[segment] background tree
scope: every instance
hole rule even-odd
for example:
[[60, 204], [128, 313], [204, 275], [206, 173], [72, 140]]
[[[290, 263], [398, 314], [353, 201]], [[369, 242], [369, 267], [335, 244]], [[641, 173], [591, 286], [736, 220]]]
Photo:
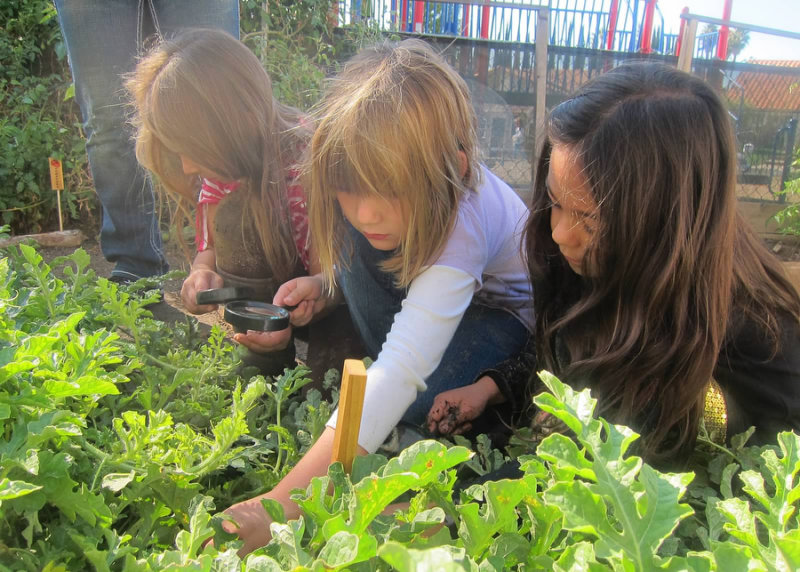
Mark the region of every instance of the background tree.
[[740, 53], [742, 52], [749, 43], [750, 38], [748, 30], [740, 29], [731, 29], [728, 40], [728, 51], [727, 58], [735, 62]]

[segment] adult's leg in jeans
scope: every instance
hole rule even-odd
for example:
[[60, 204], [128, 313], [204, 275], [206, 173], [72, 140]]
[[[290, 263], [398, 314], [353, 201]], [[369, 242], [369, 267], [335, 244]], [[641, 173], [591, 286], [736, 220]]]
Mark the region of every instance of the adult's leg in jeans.
[[132, 71], [135, 64], [142, 26], [143, 4], [136, 0], [55, 0], [76, 88], [75, 93], [83, 115], [89, 161], [96, 190], [103, 208], [103, 216], [100, 239], [102, 251], [106, 259], [116, 264], [112, 275], [130, 278], [160, 274], [169, 269], [163, 253], [152, 188], [149, 179], [136, 160], [130, 131], [127, 127], [127, 106], [120, 74]]
[[169, 37], [182, 29], [191, 27], [220, 29], [227, 32], [237, 38], [239, 37], [239, 5], [238, 0], [151, 0], [155, 15], [154, 22], [156, 31], [165, 37]]
[[417, 398], [402, 417], [404, 421], [417, 425], [423, 424], [436, 396], [441, 392], [470, 384], [475, 381], [478, 374], [517, 354], [523, 348], [529, 333], [521, 321], [506, 310], [492, 308], [473, 302], [468, 308], [443, 356], [439, 366], [426, 380], [427, 390], [417, 394]]

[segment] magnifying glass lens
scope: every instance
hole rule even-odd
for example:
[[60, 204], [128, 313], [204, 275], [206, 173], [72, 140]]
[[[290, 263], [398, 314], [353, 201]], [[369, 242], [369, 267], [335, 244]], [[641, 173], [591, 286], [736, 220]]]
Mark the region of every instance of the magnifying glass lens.
[[271, 318], [276, 317], [282, 317], [282, 312], [278, 309], [248, 305], [241, 308], [245, 312], [255, 314]]

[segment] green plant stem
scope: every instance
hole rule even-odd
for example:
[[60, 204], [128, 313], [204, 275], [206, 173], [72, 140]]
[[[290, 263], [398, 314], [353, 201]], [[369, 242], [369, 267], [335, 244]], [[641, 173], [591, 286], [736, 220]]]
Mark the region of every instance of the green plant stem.
[[740, 466], [744, 466], [743, 461], [734, 453], [729, 449], [718, 444], [708, 439], [701, 436], [697, 436], [697, 441], [701, 442], [710, 446], [718, 450], [727, 454], [735, 460]]
[[[277, 431], [277, 441], [276, 460], [275, 467], [274, 471], [276, 475], [280, 475], [282, 457], [281, 453], [282, 449], [282, 440], [281, 433]], [[276, 397], [276, 424], [281, 427], [281, 408], [282, 400]]]
[[101, 464], [108, 463], [117, 468], [124, 469], [128, 471], [136, 471], [136, 467], [127, 463], [113, 460], [110, 454], [105, 453], [90, 443], [85, 439], [80, 439], [79, 442], [82, 448], [93, 457], [100, 460]]

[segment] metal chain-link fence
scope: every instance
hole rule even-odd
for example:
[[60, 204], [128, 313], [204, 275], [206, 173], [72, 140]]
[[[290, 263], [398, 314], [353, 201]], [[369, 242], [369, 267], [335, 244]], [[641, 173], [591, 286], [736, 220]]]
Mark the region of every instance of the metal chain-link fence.
[[[693, 60], [693, 73], [703, 78], [720, 92], [729, 105], [730, 119], [736, 132], [738, 156], [738, 193], [742, 200], [777, 203], [800, 200], [798, 196], [787, 196], [780, 192], [785, 181], [800, 177], [800, 173], [793, 166], [793, 150], [796, 143], [796, 126], [800, 113], [800, 68], [753, 63]], [[530, 44], [492, 42], [447, 38], [425, 38], [438, 48], [467, 81], [471, 89], [478, 121], [479, 137], [484, 161], [499, 176], [508, 182], [524, 198], [528, 198], [532, 184], [532, 161], [536, 139], [534, 63], [534, 46]], [[639, 60], [660, 61], [675, 66], [676, 57], [657, 54], [647, 55], [578, 48], [550, 46], [548, 52], [545, 106], [548, 110], [569, 97], [588, 80], [626, 61]]]

